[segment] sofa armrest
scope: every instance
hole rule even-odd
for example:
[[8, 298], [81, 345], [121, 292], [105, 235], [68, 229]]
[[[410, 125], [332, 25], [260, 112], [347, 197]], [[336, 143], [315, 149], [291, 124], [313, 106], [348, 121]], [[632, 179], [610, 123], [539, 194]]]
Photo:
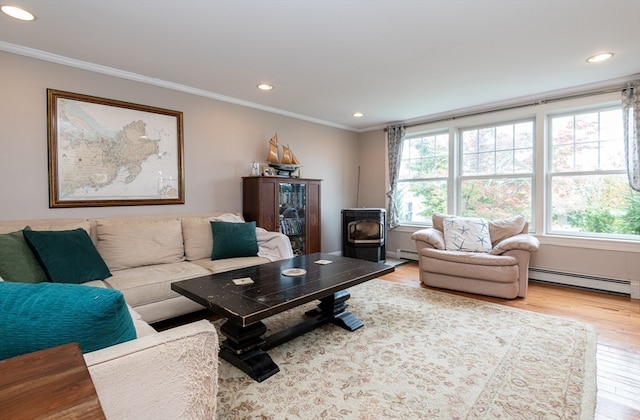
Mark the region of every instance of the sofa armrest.
[[419, 251], [421, 247], [429, 247], [442, 250], [445, 249], [445, 245], [444, 236], [442, 232], [434, 228], [426, 228], [417, 231], [412, 234], [411, 237], [412, 240], [416, 241], [416, 245]]
[[133, 419], [156, 418], [215, 418], [218, 383], [218, 337], [214, 326], [207, 319], [185, 325], [83, 355], [101, 404], [107, 418], [129, 418]]
[[262, 228], [256, 228], [256, 237], [258, 245], [258, 256], [266, 258], [271, 261], [275, 261], [294, 257], [291, 244], [289, 237], [282, 233], [268, 231]]
[[519, 234], [502, 240], [493, 247], [491, 254], [495, 255], [499, 255], [505, 252], [512, 250], [522, 250], [532, 252], [536, 252], [539, 248], [539, 240], [532, 235], [528, 234]]

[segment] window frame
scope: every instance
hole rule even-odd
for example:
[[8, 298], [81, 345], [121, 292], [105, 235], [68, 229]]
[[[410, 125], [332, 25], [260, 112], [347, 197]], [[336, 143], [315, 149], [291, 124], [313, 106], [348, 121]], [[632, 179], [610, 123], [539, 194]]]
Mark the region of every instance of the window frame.
[[600, 239], [617, 241], [620, 240], [640, 241], [640, 235], [624, 234], [616, 234], [593, 232], [584, 232], [561, 230], [553, 229], [553, 182], [554, 178], [568, 178], [584, 176], [623, 175], [627, 173], [625, 168], [619, 169], [597, 169], [589, 170], [553, 171], [553, 130], [552, 119], [571, 116], [572, 117], [583, 114], [598, 113], [621, 109], [622, 104], [602, 103], [566, 110], [560, 110], [556, 112], [549, 112], [544, 114], [546, 131], [544, 140], [545, 144], [545, 168], [544, 175], [545, 181], [544, 232], [546, 235], [558, 237], [573, 237], [590, 240], [593, 239], [597, 240]]
[[[402, 184], [418, 183], [423, 182], [445, 182], [447, 186], [447, 212], [449, 212], [449, 204], [451, 200], [451, 191], [452, 187], [451, 176], [452, 156], [453, 158], [451, 133], [448, 128], [441, 128], [432, 130], [415, 132], [405, 136], [403, 140], [403, 149], [405, 145], [404, 142], [412, 139], [428, 137], [435, 137], [446, 134], [448, 137], [447, 176], [424, 177], [416, 178], [398, 178], [398, 190], [401, 183]], [[424, 222], [416, 221], [412, 221], [400, 219], [400, 224], [405, 226], [409, 225], [414, 226], [430, 226], [432, 221], [428, 220]]]
[[[514, 179], [528, 178], [531, 183], [531, 189], [530, 214], [525, 216], [529, 222], [529, 231], [535, 232], [536, 187], [537, 133], [536, 115], [531, 115], [525, 117], [510, 119], [492, 119], [481, 124], [472, 124], [461, 126], [456, 128], [457, 135], [455, 140], [456, 142], [457, 153], [454, 158], [457, 160], [455, 177], [455, 214], [459, 215], [463, 215], [463, 210], [462, 185], [465, 180]], [[462, 152], [463, 132], [473, 130], [480, 130], [488, 128], [496, 128], [501, 126], [510, 125], [514, 126], [521, 123], [528, 123], [530, 122], [532, 126], [532, 143], [531, 148], [532, 154], [531, 158], [532, 160], [531, 171], [526, 173], [492, 174], [468, 175], [463, 175], [464, 162], [463, 161], [464, 153]], [[519, 150], [514, 147], [507, 150]], [[499, 150], [493, 149], [494, 155]]]

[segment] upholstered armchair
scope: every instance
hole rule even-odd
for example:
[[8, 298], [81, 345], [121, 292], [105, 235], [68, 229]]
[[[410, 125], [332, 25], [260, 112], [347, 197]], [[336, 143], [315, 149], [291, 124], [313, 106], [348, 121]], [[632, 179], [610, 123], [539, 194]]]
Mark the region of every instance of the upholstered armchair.
[[539, 249], [539, 240], [528, 233], [528, 224], [522, 215], [511, 218], [491, 221], [479, 218], [466, 218], [436, 213], [432, 216], [433, 227], [416, 231], [411, 237], [416, 243], [419, 259], [419, 268], [420, 280], [428, 286], [509, 299], [526, 296], [528, 285], [528, 270], [531, 253]]

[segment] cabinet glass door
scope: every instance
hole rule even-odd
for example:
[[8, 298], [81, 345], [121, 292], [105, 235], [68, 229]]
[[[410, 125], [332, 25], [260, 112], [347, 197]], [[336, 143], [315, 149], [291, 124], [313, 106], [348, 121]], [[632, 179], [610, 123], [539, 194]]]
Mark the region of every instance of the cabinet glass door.
[[279, 183], [279, 213], [280, 231], [289, 237], [290, 239], [294, 255], [302, 255], [306, 253], [305, 246], [306, 242], [305, 238], [306, 234], [306, 184], [300, 183]]

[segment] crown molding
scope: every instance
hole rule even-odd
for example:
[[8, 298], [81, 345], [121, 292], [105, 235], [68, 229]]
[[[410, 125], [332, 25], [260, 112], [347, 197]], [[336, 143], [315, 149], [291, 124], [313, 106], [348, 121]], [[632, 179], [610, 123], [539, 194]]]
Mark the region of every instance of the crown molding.
[[216, 100], [287, 117], [344, 130], [358, 132], [359, 130], [355, 128], [276, 108], [200, 89], [147, 76], [101, 65], [74, 59], [40, 50], [0, 41], [0, 51], [21, 55], [66, 66], [128, 80], [147, 84], [172, 90]]

